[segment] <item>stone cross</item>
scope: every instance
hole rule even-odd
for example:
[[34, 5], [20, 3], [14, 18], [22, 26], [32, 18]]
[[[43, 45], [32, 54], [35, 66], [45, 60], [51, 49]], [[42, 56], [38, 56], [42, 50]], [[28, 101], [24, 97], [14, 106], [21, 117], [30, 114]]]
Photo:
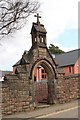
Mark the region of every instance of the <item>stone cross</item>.
[[41, 18], [41, 15], [40, 17], [38, 12], [36, 16], [35, 14], [34, 17], [37, 17], [37, 23], [41, 23], [39, 21], [39, 18]]

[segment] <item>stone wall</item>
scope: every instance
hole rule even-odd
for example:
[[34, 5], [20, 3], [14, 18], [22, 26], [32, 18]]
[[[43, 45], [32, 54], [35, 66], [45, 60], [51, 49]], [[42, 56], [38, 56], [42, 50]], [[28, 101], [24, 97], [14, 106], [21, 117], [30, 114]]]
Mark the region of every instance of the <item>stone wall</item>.
[[[15, 74], [11, 75], [10, 73], [8, 76], [7, 74], [7, 80], [6, 78], [4, 82], [2, 82], [1, 88], [0, 86], [0, 91], [2, 91], [2, 114], [5, 115], [14, 114], [16, 112], [21, 112], [26, 111], [24, 112], [31, 110], [35, 108], [35, 101], [36, 101], [34, 97], [34, 86], [32, 81], [28, 79], [27, 75], [25, 74], [20, 74], [20, 76]], [[63, 103], [78, 99], [80, 95], [79, 92], [80, 76], [78, 75], [65, 77], [63, 74], [58, 74], [58, 79], [56, 79], [55, 84], [55, 91], [58, 104], [59, 103]]]
[[80, 91], [79, 93], [80, 89], [80, 85], [79, 87], [80, 81], [80, 75], [69, 76], [65, 76], [62, 74], [58, 74], [58, 80], [56, 80], [56, 92], [57, 100], [59, 103], [63, 103], [78, 99], [80, 98]]
[[[7, 114], [12, 114], [16, 112], [20, 112], [27, 111], [31, 109], [34, 109], [34, 104], [33, 100], [32, 93], [33, 92], [31, 83], [29, 82], [26, 75], [24, 74], [20, 74], [21, 76], [16, 76], [15, 74], [13, 75], [7, 75], [7, 79], [5, 79], [5, 80], [2, 84], [2, 114], [6, 115]], [[22, 77], [22, 80], [21, 78]]]

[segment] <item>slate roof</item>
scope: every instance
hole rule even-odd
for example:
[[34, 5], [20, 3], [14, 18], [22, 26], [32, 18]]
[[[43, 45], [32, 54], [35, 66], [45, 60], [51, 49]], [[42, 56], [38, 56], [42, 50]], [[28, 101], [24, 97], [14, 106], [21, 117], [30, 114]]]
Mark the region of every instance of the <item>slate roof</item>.
[[17, 63], [12, 66], [14, 67], [20, 65], [21, 61], [21, 58]]
[[75, 64], [77, 60], [80, 56], [80, 49], [75, 49], [77, 50], [70, 51], [62, 54], [56, 55], [55, 54], [55, 59], [59, 66], [60, 67], [74, 65]]
[[[14, 67], [20, 65], [23, 59], [24, 54], [26, 56], [28, 53], [29, 52], [25, 50], [22, 56], [22, 57], [17, 63], [12, 66]], [[26, 63], [30, 62], [26, 60], [24, 56], [24, 61], [25, 59]]]
[[[45, 27], [44, 29], [44, 25], [43, 24], [37, 25], [37, 23], [33, 23], [33, 25], [32, 29], [33, 29], [33, 26], [37, 32], [47, 33]], [[32, 32], [32, 30], [30, 31]]]

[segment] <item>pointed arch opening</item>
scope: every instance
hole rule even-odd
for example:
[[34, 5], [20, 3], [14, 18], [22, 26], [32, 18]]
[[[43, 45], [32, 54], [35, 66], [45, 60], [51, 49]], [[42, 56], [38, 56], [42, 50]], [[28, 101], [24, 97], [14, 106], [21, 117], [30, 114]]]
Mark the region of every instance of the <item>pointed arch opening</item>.
[[56, 73], [54, 67], [50, 64], [52, 63], [48, 63], [50, 62], [44, 59], [41, 60], [39, 60], [34, 63], [32, 67], [31, 73], [33, 82], [34, 82], [35, 99], [36, 102], [38, 103], [42, 102], [42, 103], [46, 102], [45, 103], [53, 104], [55, 100], [56, 96], [55, 95], [55, 86], [54, 81], [56, 78]]

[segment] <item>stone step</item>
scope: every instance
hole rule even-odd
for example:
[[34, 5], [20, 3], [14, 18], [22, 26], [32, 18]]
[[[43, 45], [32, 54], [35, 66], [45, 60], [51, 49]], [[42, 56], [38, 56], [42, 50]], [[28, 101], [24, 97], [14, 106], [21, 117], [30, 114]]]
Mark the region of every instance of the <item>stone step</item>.
[[36, 107], [39, 108], [46, 108], [51, 106], [47, 104], [46, 104], [40, 104]]

